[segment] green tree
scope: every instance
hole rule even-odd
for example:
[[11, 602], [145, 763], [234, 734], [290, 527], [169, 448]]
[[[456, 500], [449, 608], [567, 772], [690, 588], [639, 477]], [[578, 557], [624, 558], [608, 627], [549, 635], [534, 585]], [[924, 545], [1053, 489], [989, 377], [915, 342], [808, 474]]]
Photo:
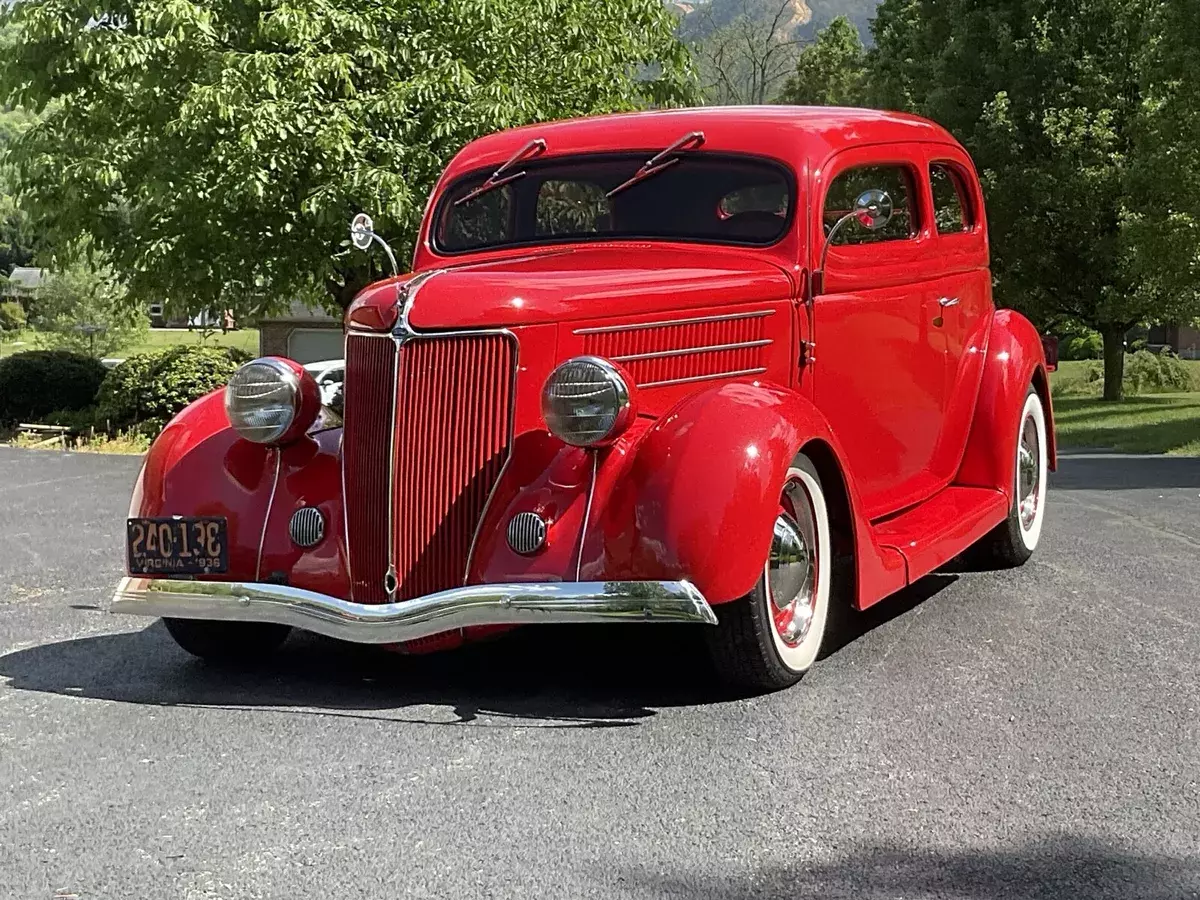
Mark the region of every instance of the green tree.
[[[35, 247], [34, 236], [28, 216], [19, 205], [15, 193], [15, 173], [11, 165], [5, 164], [4, 155], [6, 150], [32, 121], [33, 117], [19, 110], [0, 108], [0, 277], [8, 275], [14, 267], [29, 265], [33, 259]], [[3, 41], [0, 41], [0, 52], [3, 48]]]
[[[1104, 398], [1121, 399], [1124, 365], [1123, 334], [1137, 322], [1194, 315], [1197, 293], [1179, 276], [1153, 268], [1146, 260], [1178, 262], [1196, 249], [1196, 233], [1178, 232], [1185, 249], [1168, 252], [1158, 239], [1165, 216], [1146, 207], [1145, 181], [1159, 182], [1161, 158], [1178, 152], [1194, 159], [1195, 142], [1178, 124], [1154, 113], [1156, 87], [1168, 81], [1154, 59], [1167, 19], [1141, 0], [884, 0], [876, 20], [870, 77], [876, 105], [915, 110], [947, 126], [972, 151], [988, 195], [997, 299], [1044, 322], [1061, 316], [1097, 329], [1104, 339]], [[1165, 0], [1183, 10], [1190, 0]]]
[[1200, 108], [1200, 49], [1195, 37], [1200, 34], [1200, 5], [1193, 0], [1165, 0], [1150, 6], [1146, 31], [1154, 37], [1144, 45], [1142, 72], [1142, 126], [1137, 135], [1136, 152], [1145, 165], [1131, 172], [1132, 209], [1129, 226], [1134, 239], [1134, 262], [1141, 278], [1181, 297], [1193, 296], [1200, 285], [1200, 122], [1195, 111]]
[[103, 264], [95, 265], [81, 258], [55, 271], [40, 288], [36, 300], [30, 301], [30, 324], [37, 328], [39, 343], [51, 347], [71, 350], [100, 358], [114, 354], [143, 338], [149, 327], [148, 314], [140, 305], [129, 301], [126, 291], [111, 267]]
[[379, 262], [351, 252], [346, 235], [351, 214], [365, 209], [404, 255], [410, 252], [426, 198], [449, 156], [481, 133], [535, 121], [686, 101], [692, 97], [690, 57], [673, 32], [675, 21], [659, 0], [300, 0], [121, 0], [104, 11], [78, 0], [23, 0], [1, 16], [18, 29], [16, 43], [0, 62], [0, 94], [43, 115], [13, 146], [25, 203], [58, 243], [86, 238], [109, 257], [135, 299], [164, 299], [176, 308], [260, 310], [306, 296], [342, 306], [379, 271]]
[[837, 106], [858, 106], [866, 102], [867, 55], [857, 27], [846, 17], [837, 17], [819, 33], [814, 43], [804, 48], [799, 57], [795, 70], [788, 79], [779, 97], [780, 102], [801, 105]]

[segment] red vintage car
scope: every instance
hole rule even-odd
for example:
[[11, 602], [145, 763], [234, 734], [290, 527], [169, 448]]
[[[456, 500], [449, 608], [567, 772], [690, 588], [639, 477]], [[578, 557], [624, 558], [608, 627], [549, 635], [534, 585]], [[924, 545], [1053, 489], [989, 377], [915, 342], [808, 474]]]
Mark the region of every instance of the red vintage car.
[[[195, 402], [170, 423], [147, 454], [128, 518], [128, 576], [116, 592], [112, 610], [160, 617], [183, 648], [206, 659], [265, 654], [296, 628], [415, 652], [448, 648], [522, 623], [691, 622], [704, 629], [716, 667], [728, 680], [760, 690], [792, 685], [811, 667], [839, 624], [969, 550], [1001, 567], [1024, 563], [1039, 543], [1055, 449], [1047, 371], [1040, 336], [1025, 318], [993, 306], [984, 200], [972, 160], [945, 130], [920, 118], [874, 111], [762, 107], [648, 112], [537, 125], [483, 137], [459, 152], [439, 181], [424, 218], [411, 272], [367, 286], [346, 313], [344, 420], [323, 409], [312, 377], [290, 360], [268, 357], [244, 365], [226, 389]], [[357, 246], [384, 245], [361, 215], [351, 229]]]

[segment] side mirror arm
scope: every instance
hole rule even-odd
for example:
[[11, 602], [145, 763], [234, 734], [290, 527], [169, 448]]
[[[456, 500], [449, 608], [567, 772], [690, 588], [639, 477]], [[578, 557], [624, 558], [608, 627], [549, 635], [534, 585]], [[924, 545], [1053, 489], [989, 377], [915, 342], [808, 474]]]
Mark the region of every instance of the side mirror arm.
[[828, 254], [834, 239], [845, 224], [859, 215], [857, 210], [846, 214], [837, 221], [825, 238], [825, 242], [822, 251], [819, 268], [812, 273], [812, 280], [811, 297], [823, 295], [825, 288], [825, 275]]

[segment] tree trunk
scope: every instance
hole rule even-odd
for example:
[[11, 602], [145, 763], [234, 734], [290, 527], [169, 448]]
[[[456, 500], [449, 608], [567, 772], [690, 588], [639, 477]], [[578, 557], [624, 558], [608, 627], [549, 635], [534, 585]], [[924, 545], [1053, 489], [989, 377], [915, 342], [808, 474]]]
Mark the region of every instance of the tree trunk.
[[1124, 349], [1124, 336], [1126, 329], [1122, 324], [1106, 324], [1101, 327], [1103, 342], [1104, 368], [1103, 399], [1107, 401], [1119, 401], [1123, 399]]

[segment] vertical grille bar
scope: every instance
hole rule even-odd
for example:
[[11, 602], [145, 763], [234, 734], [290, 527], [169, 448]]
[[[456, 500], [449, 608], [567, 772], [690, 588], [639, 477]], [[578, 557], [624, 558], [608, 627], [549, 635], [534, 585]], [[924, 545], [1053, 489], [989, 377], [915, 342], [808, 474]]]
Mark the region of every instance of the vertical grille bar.
[[396, 346], [389, 336], [369, 336], [347, 335], [344, 399], [343, 459], [348, 548], [352, 581], [352, 600], [365, 603], [385, 603], [384, 579], [388, 564], [387, 540], [390, 505], [388, 501], [389, 479], [388, 470], [393, 388], [395, 382]]

